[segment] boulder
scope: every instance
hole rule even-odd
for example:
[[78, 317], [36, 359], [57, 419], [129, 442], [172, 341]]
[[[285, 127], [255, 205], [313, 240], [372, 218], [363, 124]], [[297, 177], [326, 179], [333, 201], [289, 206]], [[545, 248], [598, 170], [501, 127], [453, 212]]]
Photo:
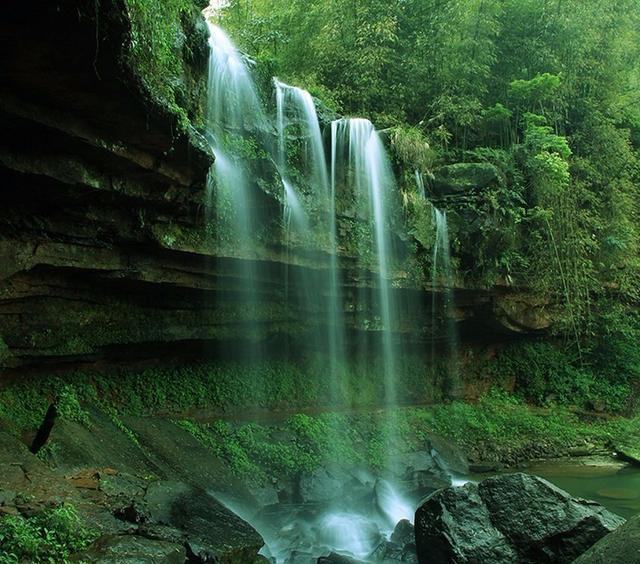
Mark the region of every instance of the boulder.
[[387, 469], [393, 478], [393, 482], [398, 484], [404, 490], [412, 492], [420, 491], [423, 495], [432, 491], [451, 485], [451, 478], [440, 456], [431, 451], [419, 451], [407, 453], [390, 463]]
[[617, 528], [625, 521], [594, 502], [573, 498], [567, 493], [543, 479], [525, 474], [519, 473], [484, 480], [479, 486], [481, 497], [489, 509], [492, 519], [517, 547], [519, 552], [533, 562], [538, 562], [546, 556], [557, 562], [569, 562], [602, 537]]
[[460, 488], [448, 488], [433, 495], [417, 510], [415, 519], [417, 551], [419, 562], [423, 564], [465, 564], [475, 562], [485, 562], [495, 564], [512, 564], [517, 562], [517, 553], [506, 538], [491, 522], [491, 517], [479, 494], [477, 486], [470, 483]]
[[513, 474], [489, 478], [478, 484], [469, 483], [460, 488], [450, 488], [437, 492], [425, 501], [416, 514], [416, 538], [418, 558], [421, 563], [438, 564], [459, 564], [477, 562], [490, 562], [494, 564], [537, 564], [542, 562], [552, 564], [570, 563], [597, 541], [623, 523], [624, 519], [611, 513], [595, 502], [574, 498], [545, 480], [525, 474]]
[[402, 561], [403, 551], [401, 546], [395, 543], [387, 541], [382, 541], [371, 553], [368, 558], [369, 560], [377, 562], [398, 561]]
[[153, 540], [142, 537], [130, 535], [119, 536], [115, 535], [105, 535], [97, 540], [87, 549], [73, 556], [70, 562], [99, 562], [103, 564], [184, 564], [186, 557], [185, 549], [181, 545], [159, 540]]
[[172, 541], [179, 537], [187, 547], [190, 557], [193, 561], [210, 562], [222, 561], [229, 564], [246, 564], [259, 561], [258, 552], [264, 544], [259, 534], [248, 524], [232, 513], [205, 491], [180, 482], [158, 481], [148, 487], [144, 500], [149, 515], [148, 520], [141, 528], [146, 536]]
[[313, 564], [314, 560], [314, 555], [310, 552], [299, 550], [293, 550], [288, 556], [284, 562], [284, 564]]
[[440, 465], [446, 468], [447, 470], [461, 474], [469, 474], [469, 462], [465, 454], [460, 447], [441, 436], [433, 434], [429, 436], [429, 444], [432, 455]]
[[487, 163], [457, 163], [445, 166], [436, 170], [431, 183], [432, 191], [436, 197], [465, 194], [469, 192], [485, 188], [499, 181], [499, 175], [498, 171], [494, 165]]
[[585, 552], [585, 553], [575, 560], [573, 564], [610, 564], [614, 563], [635, 564], [640, 564], [640, 514], [632, 518], [613, 532], [605, 536]]
[[403, 546], [415, 542], [415, 534], [414, 527], [409, 520], [403, 519], [396, 525], [390, 539], [394, 543]]

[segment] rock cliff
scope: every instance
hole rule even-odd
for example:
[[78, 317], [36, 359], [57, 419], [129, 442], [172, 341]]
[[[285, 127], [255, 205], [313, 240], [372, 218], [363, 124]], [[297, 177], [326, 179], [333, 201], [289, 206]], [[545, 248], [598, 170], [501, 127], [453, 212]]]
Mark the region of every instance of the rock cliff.
[[[199, 351], [203, 342], [222, 342], [242, 336], [246, 311], [237, 281], [239, 259], [260, 261], [262, 304], [259, 314], [265, 337], [298, 332], [302, 324], [314, 323], [314, 311], [291, 311], [283, 301], [283, 272], [287, 269], [322, 268], [322, 262], [299, 251], [285, 252], [276, 240], [267, 241], [259, 256], [240, 259], [231, 252], [216, 252], [205, 226], [206, 179], [213, 157], [203, 136], [192, 124], [201, 124], [206, 72], [206, 33], [196, 4], [180, 14], [180, 43], [171, 47], [177, 72], [165, 78], [172, 86], [170, 99], [141, 75], [134, 13], [126, 0], [99, 2], [71, 0], [38, 7], [11, 0], [0, 25], [0, 124], [4, 132], [0, 152], [0, 364], [15, 372], [52, 363], [84, 362], [135, 356], [160, 356], [182, 351]], [[504, 289], [456, 291], [456, 319], [463, 336], [480, 333], [499, 336], [542, 330], [549, 325], [542, 303]], [[416, 307], [408, 308], [411, 329], [418, 343], [428, 339], [432, 294], [402, 280], [397, 291]], [[363, 282], [349, 268], [349, 257], [344, 257], [346, 295]], [[263, 204], [277, 221], [280, 204], [265, 194]]]

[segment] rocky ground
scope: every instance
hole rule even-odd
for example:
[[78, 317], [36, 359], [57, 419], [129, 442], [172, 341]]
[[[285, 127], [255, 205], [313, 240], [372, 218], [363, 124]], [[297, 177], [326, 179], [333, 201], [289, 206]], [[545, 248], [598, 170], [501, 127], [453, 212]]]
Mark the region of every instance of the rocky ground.
[[[267, 562], [266, 556], [257, 554], [267, 542], [270, 551], [288, 564], [367, 562], [488, 562], [488, 549], [493, 562], [569, 562], [624, 521], [595, 504], [576, 500], [543, 481], [522, 475], [492, 479], [451, 489], [451, 474], [466, 475], [470, 468], [465, 454], [453, 444], [434, 435], [420, 450], [388, 463], [381, 472], [362, 467], [332, 465], [257, 486], [247, 486], [208, 447], [177, 423], [162, 417], [111, 417], [98, 408], [87, 408], [84, 421], [57, 418], [37, 456], [27, 446], [34, 446], [32, 434], [19, 437], [5, 429], [0, 434], [0, 512], [9, 516], [29, 517], [61, 504], [75, 506], [82, 524], [92, 531], [96, 541], [72, 557], [77, 562], [224, 562], [228, 564]], [[436, 492], [418, 511], [416, 536], [409, 522], [421, 498]], [[350, 557], [330, 551], [338, 545], [358, 552]], [[494, 470], [492, 463], [475, 463], [476, 469]]]

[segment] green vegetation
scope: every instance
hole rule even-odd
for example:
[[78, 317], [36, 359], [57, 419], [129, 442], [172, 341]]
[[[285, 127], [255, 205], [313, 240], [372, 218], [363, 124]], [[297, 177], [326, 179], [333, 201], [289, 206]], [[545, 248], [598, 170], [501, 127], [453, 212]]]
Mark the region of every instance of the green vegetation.
[[534, 409], [516, 397], [502, 391], [492, 390], [481, 398], [477, 404], [458, 402], [426, 408], [409, 408], [395, 410], [392, 427], [389, 417], [383, 412], [345, 414], [327, 413], [314, 416], [298, 414], [276, 424], [245, 423], [236, 425], [222, 421], [206, 424], [185, 420], [177, 421], [181, 426], [228, 464], [234, 474], [253, 486], [264, 485], [276, 477], [293, 476], [333, 463], [345, 466], [357, 464], [380, 468], [392, 457], [407, 452], [424, 449], [431, 434], [437, 434], [453, 441], [469, 452], [481, 457], [486, 456], [507, 463], [527, 460], [533, 447], [538, 453], [542, 447], [547, 455], [565, 455], [570, 448], [590, 444], [600, 446], [619, 444], [633, 437], [640, 437], [640, 419], [602, 418], [578, 414], [566, 408]]
[[631, 436], [640, 437], [640, 418], [608, 418], [578, 413], [563, 407], [555, 406], [551, 409], [534, 409], [520, 399], [502, 391], [494, 390], [481, 398], [477, 404], [455, 402], [449, 405], [435, 406], [432, 410], [415, 413], [423, 424], [469, 450], [485, 453], [495, 453], [506, 462], [514, 462], [513, 455], [520, 460], [527, 460], [527, 448], [543, 446], [548, 454], [565, 455], [569, 447], [588, 443], [601, 446], [611, 446]]
[[[39, 425], [50, 403], [55, 400], [61, 417], [88, 425], [89, 417], [85, 407], [94, 404], [104, 409], [118, 427], [124, 426], [119, 416], [123, 414], [139, 415], [162, 413], [180, 413], [196, 408], [225, 412], [252, 409], [298, 409], [314, 406], [326, 406], [330, 404], [331, 392], [322, 357], [311, 361], [296, 363], [280, 360], [267, 360], [258, 363], [236, 362], [173, 364], [139, 370], [113, 369], [107, 372], [75, 372], [62, 375], [39, 376], [17, 382], [0, 390], [0, 417], [10, 422], [18, 429], [33, 429]], [[357, 406], [376, 406], [383, 393], [382, 365], [380, 359], [373, 359], [368, 363], [343, 368], [345, 377], [339, 393], [341, 407]], [[407, 403], [424, 403], [440, 400], [437, 371], [444, 370], [443, 360], [435, 366], [429, 366], [416, 357], [407, 356], [399, 368], [404, 395], [400, 398]]]
[[[139, 415], [162, 413], [180, 414], [195, 408], [227, 413], [255, 410], [290, 410], [337, 405], [343, 409], [376, 407], [384, 394], [381, 359], [372, 358], [366, 363], [352, 362], [341, 369], [340, 386], [335, 404], [326, 376], [324, 359], [320, 357], [298, 362], [273, 359], [258, 362], [222, 361], [215, 363], [170, 364], [138, 370], [114, 368], [106, 372], [79, 371], [63, 375], [37, 376], [0, 388], [0, 417], [11, 422], [17, 430], [37, 428], [50, 404], [55, 399], [60, 417], [86, 425], [91, 424], [87, 406], [98, 405], [134, 443], [137, 437], [122, 423], [121, 414]], [[640, 319], [621, 305], [610, 305], [590, 338], [579, 352], [563, 343], [541, 342], [511, 343], [496, 349], [490, 354], [483, 348], [470, 349], [460, 363], [464, 382], [473, 387], [485, 390], [494, 386], [514, 390], [517, 397], [542, 407], [555, 405], [630, 414], [635, 410], [638, 383], [640, 379], [640, 353], [637, 344], [640, 334]], [[405, 405], [428, 404], [442, 402], [442, 384], [446, 378], [448, 358], [439, 356], [429, 362], [417, 355], [405, 354], [398, 366], [398, 400]]]
[[[640, 320], [637, 313], [629, 313], [622, 305], [612, 305], [607, 308], [608, 313], [599, 320], [599, 325], [595, 327], [596, 336], [589, 339], [581, 351], [563, 345], [546, 342], [528, 342], [509, 346], [498, 350], [494, 358], [485, 361], [483, 366], [472, 368], [480, 378], [486, 378], [498, 385], [514, 381], [516, 394], [521, 398], [535, 405], [542, 406], [554, 405], [598, 408], [611, 412], [633, 413], [637, 407], [637, 392], [640, 381], [640, 352], [637, 345], [640, 334]], [[473, 364], [477, 366], [479, 359], [472, 359]]]
[[[423, 205], [413, 202], [413, 169], [429, 173], [451, 163], [491, 163], [499, 172], [499, 180], [481, 190], [458, 196], [449, 213], [453, 253], [461, 275], [468, 283], [492, 285], [498, 280], [529, 287], [548, 300], [560, 333], [571, 337], [574, 347], [593, 332], [603, 309], [593, 305], [608, 293], [624, 304], [637, 300], [640, 277], [639, 185], [640, 111], [640, 8], [635, 0], [506, 0], [369, 0], [365, 2], [308, 0], [232, 0], [220, 15], [221, 23], [261, 67], [289, 82], [309, 88], [343, 114], [368, 116], [381, 128], [391, 128], [390, 138], [403, 184], [403, 200], [411, 234], [423, 245], [427, 242]], [[428, 255], [419, 258], [428, 269]]]
[[[127, 60], [153, 101], [176, 115], [180, 129], [186, 130], [191, 120], [199, 118], [193, 112], [198, 109], [198, 79], [193, 77], [187, 63], [195, 58], [194, 50], [184, 29], [193, 34], [191, 19], [198, 17], [198, 10], [194, 0], [165, 0], [161, 2], [154, 2], [150, 0], [125, 0], [131, 24], [131, 43], [127, 47]], [[204, 41], [206, 36], [197, 36], [197, 41]]]
[[12, 564], [21, 562], [40, 563], [57, 563], [66, 562], [70, 555], [83, 549], [96, 539], [97, 534], [87, 529], [81, 522], [73, 506], [67, 504], [51, 509], [46, 509], [28, 518], [20, 516], [7, 516], [0, 518], [0, 564]]

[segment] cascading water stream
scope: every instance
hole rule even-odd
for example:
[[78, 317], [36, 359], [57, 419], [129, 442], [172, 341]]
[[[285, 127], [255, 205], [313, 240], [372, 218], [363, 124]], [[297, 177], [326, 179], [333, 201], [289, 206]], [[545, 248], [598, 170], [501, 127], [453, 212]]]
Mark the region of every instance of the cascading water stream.
[[[453, 273], [451, 265], [450, 245], [447, 216], [446, 212], [433, 206], [433, 220], [435, 225], [436, 237], [434, 245], [432, 263], [432, 358], [435, 358], [435, 337], [444, 327], [447, 351], [447, 387], [449, 394], [457, 381], [457, 334], [455, 326], [454, 315]], [[442, 323], [438, 322], [437, 314], [438, 308], [436, 287], [442, 288], [442, 304], [441, 308], [443, 319]]]
[[418, 194], [419, 196], [422, 200], [426, 199], [425, 187], [424, 178], [422, 174], [419, 170], [415, 170], [415, 173], [414, 173], [418, 190]]
[[248, 357], [259, 357], [258, 302], [259, 286], [257, 269], [253, 260], [256, 246], [257, 220], [246, 163], [238, 155], [238, 145], [243, 143], [246, 137], [264, 128], [266, 121], [258, 95], [245, 60], [226, 35], [219, 27], [207, 22], [210, 34], [209, 41], [210, 53], [208, 71], [207, 110], [207, 134], [216, 158], [208, 178], [208, 217], [210, 224], [215, 225], [217, 243], [222, 247], [221, 253], [228, 253], [233, 259], [242, 258], [236, 265], [234, 275], [237, 279], [237, 288], [243, 295], [246, 305], [243, 323], [243, 333], [252, 344], [248, 347]]
[[287, 237], [291, 224], [300, 231], [310, 232], [309, 219], [300, 202], [299, 196], [289, 178], [287, 158], [287, 126], [292, 122], [299, 127], [299, 133], [304, 145], [304, 167], [309, 174], [309, 183], [315, 193], [311, 195], [321, 208], [329, 208], [328, 220], [329, 242], [329, 266], [326, 277], [319, 273], [320, 279], [310, 280], [308, 274], [304, 281], [308, 302], [317, 301], [318, 295], [326, 294], [327, 298], [322, 313], [326, 327], [325, 334], [318, 340], [328, 356], [330, 364], [330, 380], [332, 405], [336, 405], [339, 385], [337, 373], [344, 356], [344, 322], [342, 312], [342, 297], [339, 290], [340, 275], [337, 254], [337, 241], [334, 193], [330, 189], [326, 160], [321, 130], [314, 102], [310, 94], [303, 89], [291, 86], [274, 79], [276, 94], [279, 165], [285, 191], [285, 206]]
[[[389, 239], [389, 210], [390, 196], [393, 192], [395, 181], [387, 155], [381, 140], [371, 122], [365, 119], [354, 118], [334, 121], [332, 125], [331, 172], [331, 191], [335, 196], [339, 173], [352, 186], [354, 199], [370, 228], [365, 246], [374, 247], [376, 258], [375, 268], [377, 272], [377, 311], [382, 339], [385, 399], [385, 407], [394, 407], [397, 403], [397, 394], [395, 377], [397, 353], [393, 338], [393, 331], [397, 324], [396, 316], [397, 312], [391, 291], [389, 266], [394, 260]], [[372, 265], [361, 265], [364, 270]]]

